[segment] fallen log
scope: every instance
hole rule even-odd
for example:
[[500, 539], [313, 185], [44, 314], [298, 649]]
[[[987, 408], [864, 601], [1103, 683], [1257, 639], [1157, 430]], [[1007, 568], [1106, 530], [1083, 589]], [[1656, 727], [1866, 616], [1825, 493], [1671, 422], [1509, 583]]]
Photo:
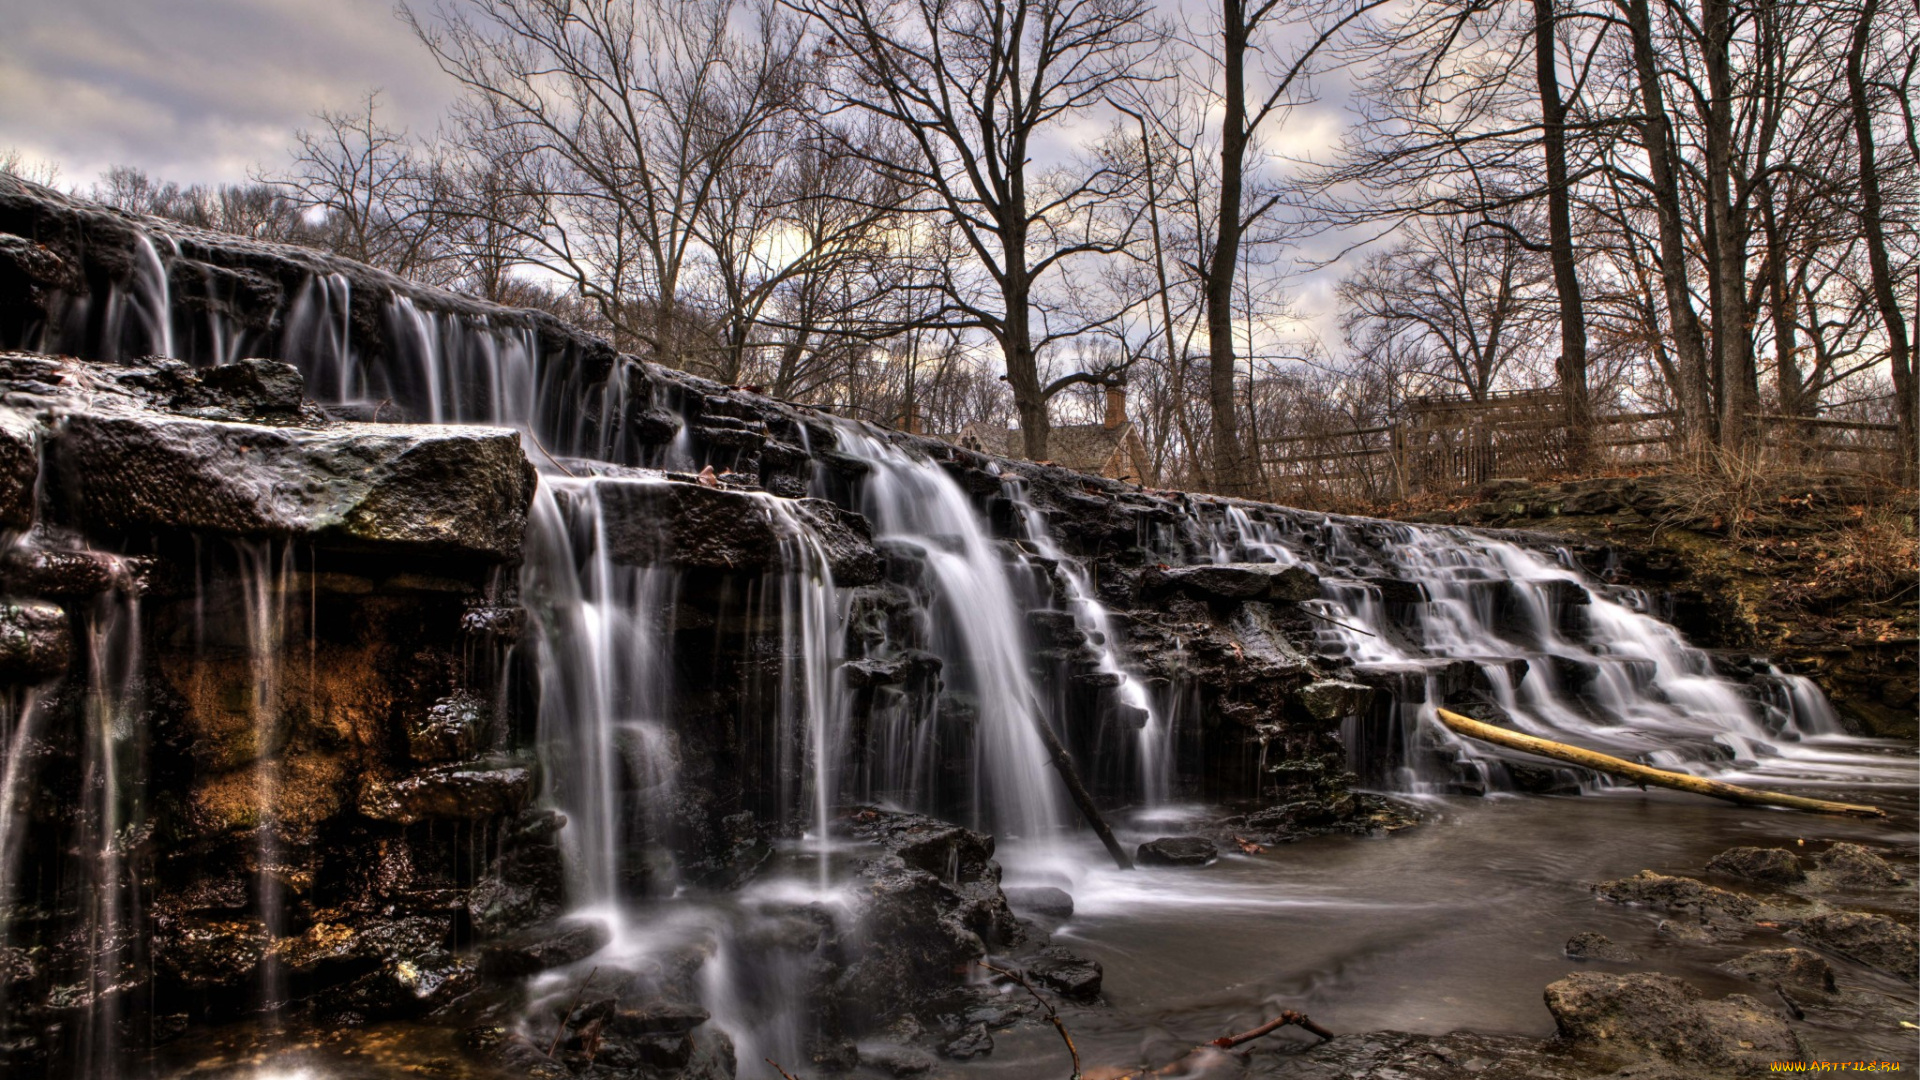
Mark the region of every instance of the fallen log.
[[1705, 795], [1747, 805], [1768, 805], [1806, 811], [1862, 817], [1885, 817], [1885, 812], [1877, 807], [1821, 800], [1749, 788], [1683, 773], [1659, 769], [1596, 752], [1491, 725], [1443, 708], [1436, 711], [1441, 722], [1457, 734], [1512, 749], [1559, 760], [1642, 783]]
[[1036, 710], [1033, 715], [1034, 726], [1047, 751], [1050, 762], [1059, 773], [1072, 800], [1085, 818], [1119, 868], [1123, 870], [1134, 870], [1132, 859], [1119, 843], [1102, 816], [1081, 779], [1068, 751], [1053, 732], [1045, 717]]

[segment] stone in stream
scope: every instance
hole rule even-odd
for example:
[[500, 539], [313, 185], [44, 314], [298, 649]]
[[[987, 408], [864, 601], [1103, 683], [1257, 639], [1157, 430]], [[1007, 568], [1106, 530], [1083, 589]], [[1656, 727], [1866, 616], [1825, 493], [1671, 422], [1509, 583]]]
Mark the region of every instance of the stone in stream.
[[1912, 982], [1916, 980], [1916, 966], [1920, 961], [1916, 946], [1916, 930], [1884, 916], [1858, 912], [1839, 911], [1826, 913], [1804, 920], [1789, 935], [1822, 949]]
[[1833, 845], [1815, 857], [1819, 884], [1842, 888], [1877, 887], [1895, 887], [1904, 883], [1904, 878], [1890, 863], [1868, 849], [1856, 844], [1841, 842]]
[[1059, 947], [1048, 947], [1035, 959], [1026, 964], [1026, 974], [1033, 982], [1057, 992], [1066, 997], [1084, 1001], [1098, 998], [1103, 978], [1103, 969], [1097, 961], [1083, 957]]
[[1141, 865], [1154, 866], [1204, 866], [1218, 859], [1218, 850], [1212, 841], [1202, 837], [1163, 837], [1141, 844], [1137, 850], [1136, 858]]
[[946, 1043], [941, 1051], [944, 1056], [956, 1060], [966, 1060], [990, 1054], [994, 1047], [994, 1041], [985, 1024], [976, 1024]]
[[1615, 974], [1575, 973], [1546, 987], [1544, 999], [1564, 1040], [1607, 1057], [1634, 1059], [1651, 1055], [1692, 1067], [1762, 1069], [1771, 1061], [1800, 1058], [1803, 1050], [1789, 1025], [1773, 1007], [1741, 994], [1710, 1001], [1696, 988], [1676, 978], [1655, 973]]
[[1564, 948], [1565, 955], [1572, 959], [1605, 961], [1625, 963], [1641, 960], [1638, 953], [1613, 941], [1609, 938], [1596, 932], [1588, 931], [1576, 935], [1567, 942]]
[[1795, 853], [1787, 849], [1743, 846], [1729, 849], [1713, 857], [1705, 866], [1708, 871], [1746, 880], [1775, 884], [1791, 884], [1805, 880], [1805, 875]]
[[1600, 883], [1592, 887], [1599, 896], [1615, 902], [1652, 908], [1672, 913], [1676, 918], [1662, 924], [1661, 931], [1685, 938], [1704, 940], [1738, 933], [1758, 919], [1775, 912], [1752, 898], [1688, 878], [1658, 874], [1650, 870], [1644, 870], [1633, 876]]
[[859, 1052], [860, 1064], [895, 1077], [908, 1077], [924, 1075], [932, 1071], [937, 1063], [932, 1055], [918, 1048], [889, 1044], [863, 1046]]
[[1833, 972], [1827, 961], [1812, 951], [1799, 948], [1761, 950], [1747, 953], [1718, 965], [1723, 969], [1755, 981], [1796, 991], [1823, 994], [1833, 993], [1836, 989]]
[[1070, 894], [1058, 888], [1049, 886], [1010, 887], [1003, 890], [1010, 906], [1020, 913], [1058, 919], [1070, 918], [1074, 911], [1074, 901]]

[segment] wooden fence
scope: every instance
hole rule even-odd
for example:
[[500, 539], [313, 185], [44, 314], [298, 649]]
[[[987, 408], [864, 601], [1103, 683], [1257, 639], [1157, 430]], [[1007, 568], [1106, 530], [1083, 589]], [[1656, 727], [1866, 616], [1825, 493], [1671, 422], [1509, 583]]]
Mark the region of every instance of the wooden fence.
[[[1261, 465], [1271, 497], [1305, 506], [1329, 507], [1397, 501], [1419, 493], [1446, 494], [1469, 490], [1499, 476], [1541, 480], [1573, 473], [1565, 403], [1557, 391], [1519, 391], [1491, 395], [1482, 400], [1436, 397], [1410, 399], [1398, 422], [1367, 427], [1289, 435], [1264, 441]], [[1757, 450], [1765, 464], [1802, 471], [1896, 477], [1899, 461], [1896, 424], [1764, 414], [1753, 417], [1762, 433]], [[1670, 411], [1605, 413], [1591, 418], [1582, 474], [1655, 471], [1673, 466], [1685, 457], [1677, 413]]]

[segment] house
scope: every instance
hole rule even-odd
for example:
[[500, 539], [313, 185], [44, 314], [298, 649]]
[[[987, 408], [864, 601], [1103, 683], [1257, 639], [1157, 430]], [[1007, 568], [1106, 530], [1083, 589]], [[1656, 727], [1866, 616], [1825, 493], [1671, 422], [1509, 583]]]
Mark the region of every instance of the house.
[[[1158, 484], [1150, 456], [1133, 422], [1128, 418], [1126, 388], [1123, 384], [1107, 386], [1105, 419], [1099, 424], [1053, 426], [1049, 433], [1049, 462], [1065, 468], [1150, 487]], [[1025, 457], [1021, 431], [975, 421], [957, 433], [932, 436], [980, 452], [1017, 459]]]

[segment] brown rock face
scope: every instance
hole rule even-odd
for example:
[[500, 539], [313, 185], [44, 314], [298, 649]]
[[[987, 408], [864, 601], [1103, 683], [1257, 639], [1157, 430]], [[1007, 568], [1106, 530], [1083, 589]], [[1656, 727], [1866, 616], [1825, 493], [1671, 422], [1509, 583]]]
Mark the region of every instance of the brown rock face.
[[1694, 1066], [1763, 1068], [1768, 1061], [1800, 1057], [1801, 1049], [1789, 1025], [1773, 1010], [1742, 994], [1709, 1001], [1694, 987], [1670, 976], [1647, 973], [1620, 975], [1578, 972], [1548, 986], [1544, 998], [1563, 1039], [1613, 1057], [1633, 1058], [1653, 1056]]

